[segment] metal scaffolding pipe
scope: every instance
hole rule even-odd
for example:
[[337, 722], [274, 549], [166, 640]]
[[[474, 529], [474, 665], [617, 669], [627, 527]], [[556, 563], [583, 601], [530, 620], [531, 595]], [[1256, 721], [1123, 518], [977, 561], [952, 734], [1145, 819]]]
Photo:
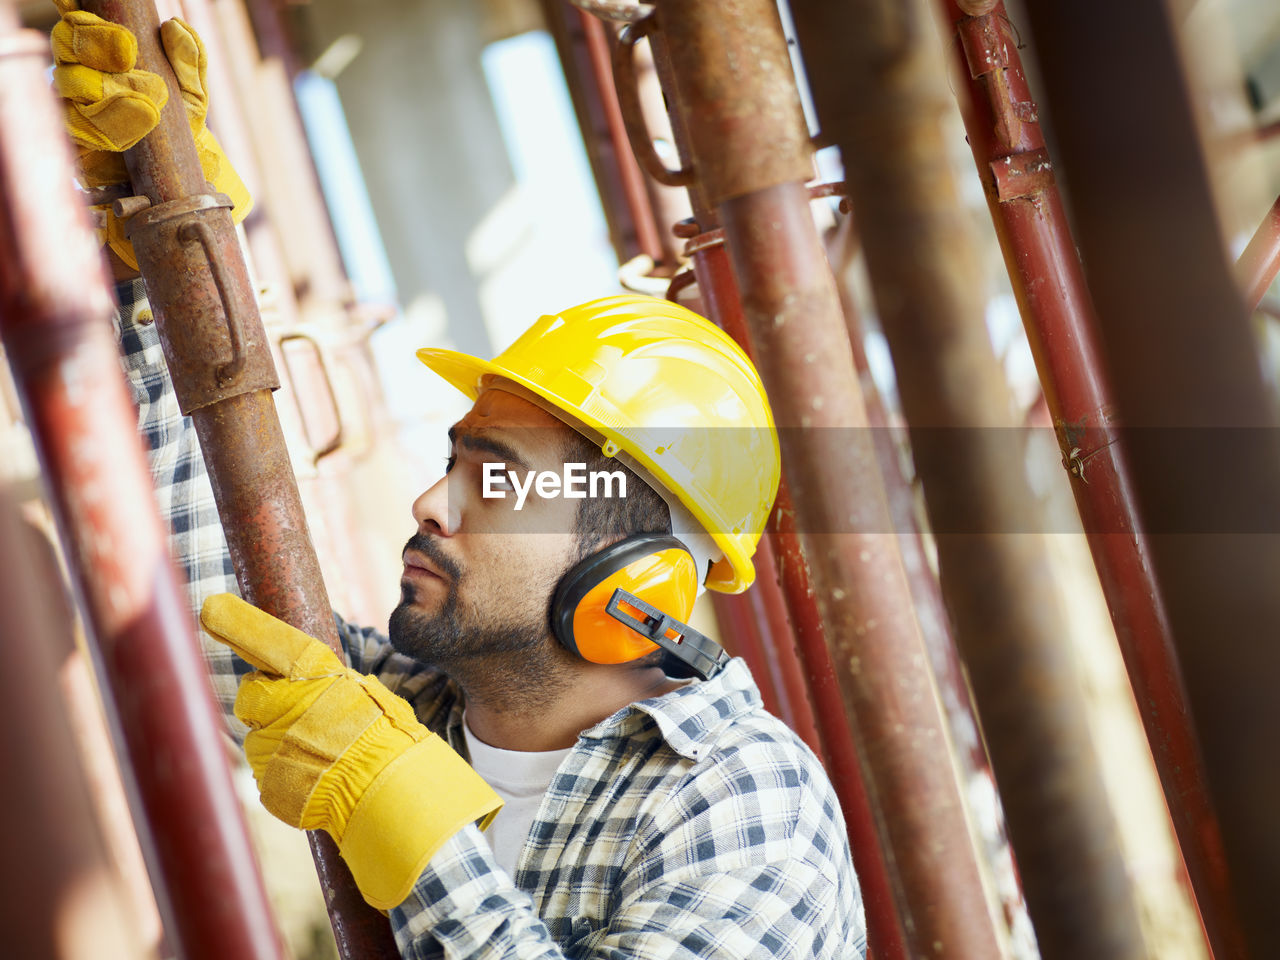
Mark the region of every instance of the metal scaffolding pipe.
[[[138, 198], [118, 208], [138, 209], [125, 225], [140, 265], [180, 407], [191, 416], [200, 442], [240, 588], [246, 600], [340, 650], [332, 613], [311, 542], [270, 391], [279, 385], [226, 199], [208, 194], [177, 84], [159, 43], [159, 20], [153, 3], [136, 0], [86, 0], [84, 8], [129, 28], [138, 39], [138, 66], [164, 77], [171, 92], [157, 128], [124, 156]], [[398, 955], [386, 919], [364, 902], [329, 836], [314, 831], [309, 836], [339, 949], [348, 958]]]
[[[787, 478], [783, 475], [767, 529], [758, 548], [757, 568], [774, 570], [776, 583], [758, 582], [752, 593], [773, 588], [779, 592], [788, 617], [788, 630], [773, 629], [770, 639], [791, 683], [799, 680], [809, 701], [815, 737], [842, 809], [861, 889], [870, 944], [877, 960], [899, 960], [907, 955], [886, 864], [840, 690], [806, 562], [800, 545]], [[688, 238], [687, 250], [706, 314], [754, 358], [738, 291], [716, 212], [708, 203], [701, 185], [695, 180], [686, 186], [694, 218], [676, 225], [672, 232]], [[650, 35], [653, 62], [668, 113], [673, 143], [682, 163], [690, 163], [689, 129], [660, 31]], [[614, 53], [618, 88], [627, 91], [634, 82], [628, 49], [635, 41], [632, 30]], [[622, 110], [632, 142], [647, 141], [637, 92], [630, 109]]]
[[[987, 913], [940, 707], [898, 549], [881, 488], [878, 462], [866, 441], [868, 426], [851, 371], [852, 361], [835, 325], [826, 337], [809, 326], [839, 305], [835, 300], [824, 303], [827, 280], [803, 185], [792, 182], [727, 200], [720, 207], [751, 334], [779, 424], [796, 525], [864, 771], [863, 778], [874, 808], [899, 899], [897, 908], [910, 951], [924, 951], [926, 944], [943, 943], [956, 949], [956, 956], [990, 956], [996, 936]], [[865, 441], [849, 440], [860, 432]]]
[[192, 630], [186, 598], [167, 552], [167, 539], [150, 496], [151, 482], [136, 430], [136, 414], [121, 377], [117, 349], [110, 332], [112, 304], [99, 251], [72, 188], [72, 167], [61, 122], [44, 77], [48, 41], [42, 35], [20, 31], [11, 5], [0, 5], [0, 328], [36, 444], [77, 594], [95, 641], [94, 654], [137, 788], [139, 826], [148, 836], [153, 881], [170, 933], [188, 958], [279, 958], [280, 948], [226, 762], [221, 727]]
[[[806, 569], [800, 566], [789, 579], [783, 573], [783, 560], [775, 548], [775, 519], [791, 501], [786, 480], [783, 476], [769, 525], [757, 548], [755, 560], [759, 578], [746, 598], [751, 600], [757, 617], [772, 625], [767, 632], [774, 677], [782, 689], [779, 696], [804, 705], [804, 729], [793, 727], [812, 748], [826, 759], [839, 796], [850, 795], [845, 814], [850, 830], [852, 844], [855, 834], [861, 844], [876, 842], [862, 784], [847, 785], [839, 781], [846, 776], [859, 777], [855, 753], [848, 753], [848, 764], [831, 763], [825, 742], [828, 737], [852, 744], [839, 695], [825, 702], [812, 694], [810, 679], [818, 675], [834, 676]], [[692, 255], [693, 270], [707, 315], [752, 356], [741, 303], [722, 240], [698, 246]], [[862, 882], [865, 895], [881, 889], [888, 896], [887, 880], [868, 868]], [[816, 645], [806, 646], [798, 635], [811, 624], [816, 627]], [[715, 223], [713, 211], [704, 215], [704, 222]], [[892, 904], [886, 899], [883, 906], [892, 912]], [[811, 665], [810, 656], [820, 658]]]
[[841, 146], [880, 318], [893, 356], [904, 411], [938, 549], [942, 585], [958, 646], [971, 680], [1025, 893], [1044, 957], [1142, 957], [1143, 945], [1110, 810], [1088, 730], [1070, 650], [1062, 641], [1062, 617], [1033, 498], [1026, 483], [1021, 445], [1008, 442], [1014, 423], [1006, 385], [987, 338], [974, 244], [949, 170], [941, 120], [950, 105], [929, 11], [922, 0], [890, 3], [874, 0], [836, 4], [797, 0], [792, 5], [817, 109], [826, 136]]
[[[1280, 831], [1276, 828], [1275, 799], [1280, 793], [1280, 764], [1274, 763], [1280, 704], [1273, 691], [1280, 672], [1280, 591], [1275, 590], [1280, 563], [1280, 459], [1274, 396], [1263, 379], [1258, 346], [1217, 218], [1177, 37], [1162, 0], [1136, 0], [1108, 7], [1104, 30], [1090, 4], [1030, 4], [1027, 11], [1057, 149], [1056, 162], [1068, 188], [1075, 232], [1098, 316], [1100, 338], [1130, 447], [1135, 488], [1181, 665], [1245, 937], [1254, 958], [1271, 956], [1280, 937], [1280, 919], [1270, 893], [1280, 881]], [[1105, 77], [1079, 64], [1108, 63]], [[1117, 174], [1139, 168], [1138, 178]]]
[[[865, 350], [861, 318], [847, 285], [838, 285], [851, 346], [884, 483], [892, 523], [899, 536], [899, 544], [917, 615], [964, 774], [981, 771], [990, 776], [990, 764], [978, 730], [976, 713], [954, 642], [938, 579], [931, 565], [911, 478], [906, 477], [885, 406], [874, 379]], [[847, 252], [831, 256], [839, 265], [835, 267], [837, 278], [850, 261]], [[852, 233], [853, 222], [847, 219], [842, 228]]]
[[1243, 288], [1246, 305], [1255, 310], [1280, 271], [1280, 197], [1278, 197], [1264, 218], [1261, 224], [1237, 262], [1237, 273]]
[[[1002, 863], [1011, 853], [1002, 808], [994, 791], [994, 778], [969, 685], [953, 640], [950, 622], [922, 526], [917, 494], [912, 480], [906, 476], [884, 403], [869, 367], [859, 311], [847, 284], [840, 284], [841, 301], [878, 456], [894, 529], [899, 532], [898, 543], [934, 676], [949, 723], [966, 797], [982, 809], [972, 810], [982, 853], [991, 865]], [[1014, 936], [1027, 911], [1016, 868], [1005, 875], [997, 872], [995, 884], [999, 907]], [[829, 252], [838, 278], [849, 264], [850, 250]], [[841, 225], [848, 245], [854, 226], [851, 217]]]
[[728, 4], [703, 1], [664, 6], [658, 11], [683, 115], [688, 118], [693, 173], [722, 222], [752, 345], [779, 424], [783, 463], [819, 609], [856, 742], [906, 939], [912, 954], [988, 958], [999, 950], [955, 776], [946, 731], [890, 522], [874, 451], [865, 441], [867, 424], [837, 292], [814, 225], [804, 182], [811, 176], [810, 146], [776, 5], [770, 0], [741, 0]]
[[825, 750], [814, 713], [803, 667], [798, 655], [796, 640], [788, 617], [786, 602], [777, 574], [770, 538], [766, 535], [758, 544], [754, 560], [760, 573], [754, 588], [746, 593], [745, 597], [753, 619], [760, 624], [765, 637], [765, 652], [768, 668], [773, 675], [781, 704], [791, 717], [789, 725], [817, 756], [824, 756]]
[[[967, 133], [1055, 428], [1062, 455], [1155, 762], [1186, 867], [1209, 939], [1219, 957], [1239, 956], [1243, 948], [1229, 888], [1218, 823], [1212, 809], [1164, 607], [1141, 526], [1124, 446], [1118, 442], [1118, 422], [1096, 339], [1096, 320], [1014, 37], [1002, 1], [982, 16], [968, 16], [954, 0], [943, 1], [956, 35], [950, 49], [968, 88], [959, 97]], [[1272, 236], [1272, 258], [1280, 257], [1280, 235]]]
[[[785, 602], [823, 750], [824, 763], [842, 808], [863, 897], [869, 940], [876, 960], [904, 960], [907, 954], [888, 869], [860, 765], [858, 755], [807, 564], [795, 524], [795, 513], [786, 476], [780, 479], [778, 495], [760, 551], [767, 549]], [[700, 249], [693, 254], [694, 269], [708, 314], [754, 358], [740, 298], [723, 242]], [[707, 212], [704, 221], [714, 217], [714, 212]]]

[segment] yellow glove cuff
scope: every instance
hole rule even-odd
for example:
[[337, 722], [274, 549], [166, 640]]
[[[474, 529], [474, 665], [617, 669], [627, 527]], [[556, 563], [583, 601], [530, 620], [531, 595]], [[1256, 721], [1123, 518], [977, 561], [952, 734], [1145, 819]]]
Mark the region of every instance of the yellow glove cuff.
[[376, 908], [387, 911], [403, 902], [433, 855], [449, 838], [470, 823], [478, 821], [483, 830], [502, 806], [502, 800], [474, 770], [438, 736], [430, 735], [393, 760], [370, 785], [355, 807], [338, 847], [365, 899]]

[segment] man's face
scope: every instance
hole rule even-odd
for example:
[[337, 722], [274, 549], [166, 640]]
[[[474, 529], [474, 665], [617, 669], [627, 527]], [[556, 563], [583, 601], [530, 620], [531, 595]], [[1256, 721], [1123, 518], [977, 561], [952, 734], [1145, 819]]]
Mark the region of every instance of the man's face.
[[507, 665], [517, 653], [519, 666], [533, 680], [563, 664], [568, 655], [552, 640], [548, 619], [549, 598], [560, 578], [577, 557], [573, 527], [578, 501], [557, 496], [540, 498], [531, 487], [516, 510], [517, 495], [495, 466], [500, 462], [523, 483], [530, 471], [562, 472], [562, 443], [569, 428], [535, 405], [511, 394], [490, 388], [480, 395], [470, 412], [451, 429], [452, 448], [447, 475], [421, 495], [412, 506], [418, 530], [405, 546], [401, 601], [390, 617], [390, 637], [395, 650], [449, 673], [466, 686], [478, 673]]

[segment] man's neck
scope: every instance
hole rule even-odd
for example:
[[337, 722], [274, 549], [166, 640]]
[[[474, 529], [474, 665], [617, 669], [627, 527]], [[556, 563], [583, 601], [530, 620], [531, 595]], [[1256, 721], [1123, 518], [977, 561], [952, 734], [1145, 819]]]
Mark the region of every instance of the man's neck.
[[464, 689], [467, 700], [466, 722], [472, 734], [489, 745], [507, 750], [537, 752], [568, 748], [575, 744], [579, 734], [631, 703], [666, 693], [680, 685], [682, 681], [672, 681], [657, 668], [636, 668], [583, 664], [572, 682], [562, 685], [548, 698], [511, 699], [485, 696], [475, 697]]

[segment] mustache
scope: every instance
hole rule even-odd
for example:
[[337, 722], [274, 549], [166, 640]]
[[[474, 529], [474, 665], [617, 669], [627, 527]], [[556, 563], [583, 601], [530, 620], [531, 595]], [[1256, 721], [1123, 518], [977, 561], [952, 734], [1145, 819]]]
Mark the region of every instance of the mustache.
[[448, 579], [455, 582], [460, 578], [462, 571], [458, 563], [446, 555], [435, 538], [418, 532], [407, 541], [404, 550], [413, 550], [425, 556]]

